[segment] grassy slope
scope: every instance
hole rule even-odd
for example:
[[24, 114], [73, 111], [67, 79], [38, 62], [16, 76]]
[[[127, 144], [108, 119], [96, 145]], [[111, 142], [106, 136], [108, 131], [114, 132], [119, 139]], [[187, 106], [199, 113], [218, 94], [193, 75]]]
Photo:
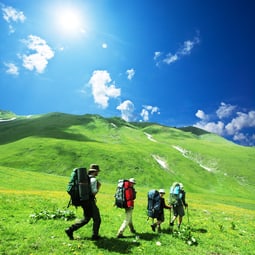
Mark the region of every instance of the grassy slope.
[[[153, 188], [168, 187], [174, 180], [181, 180], [189, 191], [194, 192], [212, 193], [226, 195], [253, 198], [255, 178], [254, 176], [255, 154], [254, 148], [238, 146], [219, 137], [211, 134], [203, 134], [199, 136], [173, 128], [165, 127], [154, 124], [127, 123], [117, 118], [107, 119], [93, 115], [86, 115], [80, 116], [56, 113], [28, 118], [20, 118], [11, 122], [0, 123], [0, 165], [20, 169], [69, 176], [71, 169], [78, 166], [87, 166], [92, 162], [98, 162], [102, 168], [101, 177], [103, 181], [115, 182], [120, 178], [128, 178], [133, 175], [141, 185]], [[168, 168], [164, 169], [152, 156], [155, 156], [166, 163]], [[172, 146], [177, 146], [187, 151], [185, 156]], [[211, 167], [214, 171], [210, 172], [201, 167], [199, 163]], [[151, 134], [154, 141], [148, 139], [146, 134]]]
[[[0, 193], [1, 201], [0, 236], [6, 242], [0, 242], [0, 254], [133, 254], [252, 254], [255, 228], [254, 213], [255, 206], [254, 197], [254, 148], [242, 147], [229, 142], [215, 135], [203, 133], [199, 136], [176, 129], [153, 124], [127, 123], [117, 118], [104, 119], [99, 116], [86, 115], [80, 116], [54, 113], [27, 119], [23, 117], [11, 122], [0, 123]], [[33, 224], [29, 223], [29, 217], [31, 213], [65, 207], [69, 199], [65, 191], [71, 169], [77, 166], [87, 166], [92, 162], [100, 163], [102, 170], [99, 177], [103, 184], [98, 200], [102, 216], [102, 226], [100, 232], [104, 239], [96, 243], [87, 241], [91, 234], [91, 224], [74, 234], [78, 241], [69, 242], [62, 230], [71, 224], [60, 220], [52, 221], [40, 221]], [[185, 184], [189, 206], [189, 217], [184, 216], [184, 226], [188, 224], [188, 218], [192, 227], [192, 233], [200, 245], [190, 247], [181, 240], [168, 234], [167, 230], [169, 215], [166, 211], [166, 221], [163, 225], [164, 234], [159, 236], [151, 231], [146, 215], [147, 191], [152, 188], [168, 188], [173, 180], [181, 180]], [[118, 178], [128, 178], [134, 176], [138, 183], [136, 188], [138, 193], [134, 215], [134, 222], [139, 234], [139, 240], [132, 237], [122, 240], [115, 240], [116, 232], [123, 218], [123, 211], [112, 207], [114, 191]], [[168, 169], [162, 168], [153, 157], [153, 155], [167, 163]], [[213, 168], [215, 172], [210, 172], [202, 168], [197, 162]], [[185, 156], [173, 146], [186, 150]], [[150, 134], [155, 141], [151, 141], [146, 134]], [[81, 217], [81, 212], [79, 208], [76, 216]], [[161, 246], [156, 245], [157, 240], [161, 242]]]

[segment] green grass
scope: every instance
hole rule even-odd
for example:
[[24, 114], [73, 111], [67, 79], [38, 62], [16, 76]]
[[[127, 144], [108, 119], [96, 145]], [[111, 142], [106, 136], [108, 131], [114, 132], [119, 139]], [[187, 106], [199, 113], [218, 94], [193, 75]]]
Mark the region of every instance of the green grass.
[[[7, 179], [0, 185], [1, 206], [0, 229], [1, 240], [0, 247], [0, 254], [54, 254], [58, 255], [67, 254], [152, 254], [253, 254], [254, 246], [253, 242], [255, 233], [255, 200], [241, 199], [234, 197], [205, 196], [197, 193], [190, 193], [187, 189], [187, 199], [189, 207], [183, 222], [183, 229], [190, 227], [192, 237], [196, 239], [198, 245], [189, 246], [182, 238], [186, 235], [170, 234], [168, 228], [170, 213], [166, 209], [165, 214], [166, 221], [162, 224], [163, 231], [160, 235], [151, 231], [151, 220], [147, 221], [146, 209], [147, 201], [146, 197], [149, 188], [142, 187], [137, 183], [137, 198], [134, 213], [134, 224], [138, 233], [137, 237], [129, 233], [129, 229], [125, 231], [126, 239], [116, 239], [117, 231], [124, 217], [124, 211], [113, 206], [113, 196], [115, 189], [115, 184], [103, 183], [97, 201], [102, 217], [102, 223], [99, 234], [104, 238], [96, 242], [90, 240], [92, 227], [91, 223], [75, 232], [75, 241], [69, 241], [63, 230], [74, 221], [66, 221], [58, 219], [31, 221], [30, 215], [44, 210], [53, 212], [58, 209], [65, 210], [69, 199], [65, 189], [67, 182], [69, 178], [53, 175], [4, 168], [0, 168], [0, 176], [1, 180]], [[71, 208], [78, 218], [82, 218], [82, 209]], [[237, 206], [241, 203], [246, 207], [251, 209], [244, 209]], [[156, 242], [161, 243], [159, 247]], [[232, 203], [227, 203], [228, 199]]]
[[[0, 123], [0, 195], [1, 199], [0, 234], [0, 254], [107, 254], [206, 254], [210, 255], [221, 254], [253, 254], [254, 247], [253, 243], [255, 230], [255, 203], [254, 199], [255, 183], [254, 167], [255, 163], [255, 148], [239, 146], [220, 137], [194, 128], [177, 129], [152, 123], [128, 123], [118, 118], [103, 118], [97, 115], [73, 115], [57, 113], [29, 117], [17, 116], [17, 120]], [[103, 185], [98, 196], [98, 204], [103, 218], [100, 233], [104, 238], [97, 242], [91, 242], [91, 223], [74, 233], [76, 239], [72, 242], [67, 239], [63, 230], [72, 223], [59, 218], [34, 220], [29, 215], [58, 215], [65, 214], [69, 198], [65, 191], [72, 169], [76, 167], [88, 167], [90, 163], [99, 163], [101, 170], [99, 178]], [[146, 211], [148, 190], [164, 188], [167, 192], [174, 181], [180, 181], [184, 184], [189, 205], [188, 214], [184, 218], [183, 231], [170, 234], [168, 227], [170, 212], [165, 210], [166, 218], [161, 235], [153, 233], [150, 228], [151, 220], [147, 221]], [[124, 217], [124, 211], [113, 207], [113, 197], [118, 179], [136, 177], [137, 198], [134, 213], [134, 223], [138, 233], [137, 237], [131, 235], [128, 230], [124, 233], [129, 237], [121, 240], [115, 238], [118, 229]], [[187, 236], [195, 238], [199, 245], [190, 246], [186, 243]], [[14, 113], [0, 111], [2, 118], [16, 117]], [[72, 208], [78, 219], [82, 216], [82, 211]], [[167, 167], [163, 167], [155, 159], [163, 161]], [[147, 134], [152, 135], [153, 141], [148, 138]], [[211, 171], [206, 170], [203, 166], [208, 167]], [[162, 243], [159, 247], [156, 242]]]

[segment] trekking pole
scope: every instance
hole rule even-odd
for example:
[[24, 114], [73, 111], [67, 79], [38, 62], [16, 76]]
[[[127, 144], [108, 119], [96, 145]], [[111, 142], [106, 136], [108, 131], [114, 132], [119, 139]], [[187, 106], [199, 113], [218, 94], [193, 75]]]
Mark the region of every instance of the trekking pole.
[[186, 207], [187, 212], [188, 224], [189, 225], [190, 225], [189, 218], [189, 216], [188, 207]]
[[170, 210], [169, 223], [169, 227], [171, 223], [171, 209], [172, 211], [171, 207], [170, 209], [169, 212]]

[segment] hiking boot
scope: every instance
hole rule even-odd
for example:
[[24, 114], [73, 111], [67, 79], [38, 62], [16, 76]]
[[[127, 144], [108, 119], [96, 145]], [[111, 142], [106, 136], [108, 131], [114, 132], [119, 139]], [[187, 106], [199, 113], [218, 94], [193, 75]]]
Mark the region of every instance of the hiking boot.
[[153, 224], [151, 226], [153, 232], [155, 232], [156, 228], [156, 226], [157, 225]]
[[125, 238], [123, 234], [119, 234], [118, 233], [117, 238]]
[[170, 226], [174, 226], [174, 222], [172, 222], [171, 221]]
[[72, 229], [70, 228], [69, 228], [65, 230], [65, 232], [69, 238], [70, 240], [74, 240], [73, 233]]

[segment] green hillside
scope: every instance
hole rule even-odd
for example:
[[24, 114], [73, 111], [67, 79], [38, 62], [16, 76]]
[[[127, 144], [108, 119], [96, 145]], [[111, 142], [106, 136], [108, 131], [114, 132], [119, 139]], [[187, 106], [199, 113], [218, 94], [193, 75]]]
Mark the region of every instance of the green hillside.
[[[191, 255], [202, 254], [218, 254], [225, 255], [232, 254], [245, 255], [254, 253], [254, 232], [255, 228], [254, 213], [255, 207], [254, 192], [255, 177], [254, 173], [255, 159], [255, 148], [239, 146], [220, 137], [195, 128], [178, 129], [159, 125], [155, 123], [128, 123], [118, 118], [103, 118], [97, 115], [74, 115], [55, 113], [33, 116], [17, 116], [6, 111], [1, 117], [0, 126], [0, 196], [1, 202], [0, 233], [2, 242], [0, 242], [0, 254], [6, 255], [49, 254], [88, 254], [92, 255], [135, 254], [145, 255], [162, 254], [187, 254]], [[95, 242], [90, 241], [92, 222], [75, 233], [75, 240], [70, 242], [64, 231], [75, 220], [67, 221], [66, 217], [72, 215], [78, 219], [82, 217], [82, 209], [67, 208], [69, 197], [66, 191], [66, 187], [72, 168], [88, 165], [93, 162], [100, 164], [101, 170], [99, 178], [102, 184], [97, 200], [102, 220], [100, 231], [101, 239]], [[182, 181], [186, 190], [188, 204], [180, 231], [175, 228], [173, 232], [169, 232], [169, 221], [173, 212], [165, 210], [165, 220], [160, 234], [152, 232], [147, 215], [147, 193], [149, 189], [169, 188], [173, 181]], [[137, 181], [136, 189], [137, 193], [134, 212], [134, 224], [137, 232], [135, 236], [126, 231], [124, 240], [116, 238], [117, 231], [124, 218], [124, 211], [113, 206], [117, 179], [135, 177]], [[192, 245], [195, 239], [196, 245]]]
[[64, 176], [69, 176], [71, 170], [75, 167], [84, 166], [88, 167], [91, 162], [97, 162], [103, 168], [99, 176], [104, 182], [115, 183], [120, 178], [135, 177], [140, 185], [151, 188], [169, 187], [172, 182], [177, 180], [183, 182], [187, 190], [191, 192], [198, 192], [248, 198], [253, 198], [255, 178], [254, 172], [255, 160], [255, 148], [239, 146], [220, 137], [194, 128], [184, 130], [163, 126], [153, 123], [130, 123], [118, 118], [106, 118], [96, 115], [74, 115], [59, 113], [50, 113], [42, 115], [26, 117], [21, 115], [10, 121], [0, 122], [0, 166], [22, 170], [47, 173]]

